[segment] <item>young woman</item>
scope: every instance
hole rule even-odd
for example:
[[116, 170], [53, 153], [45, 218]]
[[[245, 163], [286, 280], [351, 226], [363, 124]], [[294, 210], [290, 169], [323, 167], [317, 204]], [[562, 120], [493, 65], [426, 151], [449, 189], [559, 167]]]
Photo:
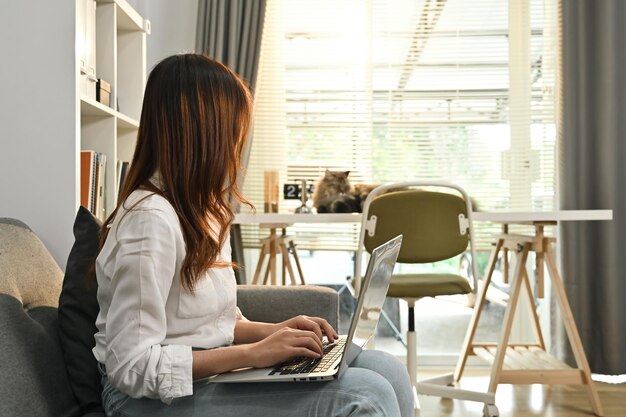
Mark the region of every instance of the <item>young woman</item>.
[[342, 377], [330, 382], [244, 384], [213, 384], [196, 379], [243, 367], [267, 367], [297, 356], [320, 357], [324, 335], [332, 342], [337, 336], [335, 330], [322, 318], [301, 316], [276, 324], [253, 322], [241, 318], [236, 307], [236, 290], [228, 232], [233, 216], [230, 204], [231, 198], [247, 204], [237, 188], [240, 156], [251, 121], [252, 102], [249, 91], [242, 81], [227, 67], [202, 55], [186, 54], [166, 58], [153, 69], [147, 82], [135, 154], [116, 209], [104, 224], [96, 269], [100, 310], [94, 352], [103, 376], [103, 404], [107, 415], [118, 416], [364, 416], [408, 416], [412, 414], [412, 393], [406, 370], [396, 359], [381, 352], [369, 351], [361, 353]]

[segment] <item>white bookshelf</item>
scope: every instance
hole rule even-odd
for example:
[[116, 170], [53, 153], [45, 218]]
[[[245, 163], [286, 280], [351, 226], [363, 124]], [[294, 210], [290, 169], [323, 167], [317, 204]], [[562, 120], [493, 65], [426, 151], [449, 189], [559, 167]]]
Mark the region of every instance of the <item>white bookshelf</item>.
[[[146, 45], [151, 23], [137, 13], [126, 0], [80, 0], [45, 2], [34, 0], [22, 0], [5, 4], [0, 19], [0, 47], [8, 64], [0, 67], [4, 99], [0, 104], [0, 217], [15, 217], [27, 223], [40, 237], [62, 269], [73, 243], [72, 225], [80, 203], [80, 150], [94, 150], [107, 156], [105, 214], [109, 214], [115, 205], [118, 188], [115, 165], [118, 159], [130, 161], [134, 151], [146, 78]], [[111, 84], [110, 107], [95, 101], [95, 83], [89, 79], [102, 78]]]
[[[107, 106], [94, 100], [90, 91], [82, 91], [80, 95], [81, 121], [81, 150], [94, 150], [105, 154], [107, 159], [105, 183], [104, 212], [99, 215], [105, 217], [115, 208], [119, 186], [117, 182], [115, 165], [118, 160], [130, 161], [134, 150], [146, 78], [146, 36], [150, 31], [150, 23], [142, 18], [125, 0], [97, 0], [91, 16], [84, 16], [87, 27], [85, 33], [87, 37], [85, 55], [89, 56], [88, 44], [95, 45], [95, 60], [96, 78], [102, 78], [111, 84], [110, 104]], [[91, 21], [95, 22], [95, 30], [90, 30], [89, 25]], [[95, 85], [89, 85], [89, 80], [86, 85], [95, 91]], [[89, 3], [95, 0], [76, 0]], [[90, 6], [84, 8], [89, 14]], [[96, 37], [92, 40], [88, 39], [90, 35]], [[78, 51], [80, 64], [81, 51]], [[78, 16], [79, 25], [82, 17]]]

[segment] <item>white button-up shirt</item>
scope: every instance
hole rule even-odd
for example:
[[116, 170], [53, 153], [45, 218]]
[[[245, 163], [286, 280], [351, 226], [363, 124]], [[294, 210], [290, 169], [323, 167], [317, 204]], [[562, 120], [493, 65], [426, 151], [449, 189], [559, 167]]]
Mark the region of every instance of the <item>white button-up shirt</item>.
[[[188, 293], [181, 285], [180, 274], [182, 263], [186, 253], [185, 244], [178, 218], [173, 208], [165, 198], [146, 191], [134, 191], [120, 210], [113, 222], [106, 241], [96, 261], [96, 272], [100, 310], [96, 323], [98, 330], [95, 337], [94, 355], [99, 362], [105, 364], [108, 377], [113, 386], [131, 397], [159, 398], [167, 404], [174, 398], [192, 394], [192, 347], [205, 349], [232, 344], [236, 319], [236, 283], [232, 268], [211, 268], [197, 283], [193, 294]], [[220, 253], [220, 260], [231, 262], [231, 250], [228, 238]], [[139, 200], [138, 206], [127, 212]]]

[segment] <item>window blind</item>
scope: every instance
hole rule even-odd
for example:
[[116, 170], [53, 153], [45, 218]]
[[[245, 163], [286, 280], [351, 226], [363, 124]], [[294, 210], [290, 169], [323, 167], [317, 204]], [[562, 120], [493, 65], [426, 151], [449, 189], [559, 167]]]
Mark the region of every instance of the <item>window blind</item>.
[[[267, 5], [255, 102], [254, 134], [244, 193], [259, 209], [263, 209], [263, 171], [278, 170], [280, 184], [305, 177], [311, 181], [321, 176], [326, 168], [349, 170], [352, 182], [382, 183], [412, 179], [452, 181], [466, 188], [480, 210], [552, 210], [555, 204], [555, 108], [556, 0], [298, 0], [269, 0]], [[358, 229], [350, 225], [296, 225], [290, 229], [303, 249], [355, 249]], [[476, 224], [481, 247], [487, 248], [499, 225]], [[243, 227], [245, 246], [258, 246], [258, 227]], [[299, 202], [280, 201], [280, 212], [291, 212]]]

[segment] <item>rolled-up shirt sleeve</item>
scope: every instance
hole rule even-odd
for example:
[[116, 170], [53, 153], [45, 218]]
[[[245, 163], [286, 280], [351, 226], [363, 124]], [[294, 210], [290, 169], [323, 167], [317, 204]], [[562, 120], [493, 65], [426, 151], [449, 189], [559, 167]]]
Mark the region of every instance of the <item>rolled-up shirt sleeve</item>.
[[180, 345], [162, 345], [167, 333], [167, 323], [165, 306], [177, 266], [174, 230], [159, 211], [138, 209], [127, 213], [117, 228], [111, 231], [117, 240], [114, 266], [110, 274], [112, 296], [106, 319], [106, 368], [109, 380], [117, 389], [134, 398], [146, 397], [157, 398], [168, 404], [175, 398], [192, 394], [192, 350], [190, 346]]

